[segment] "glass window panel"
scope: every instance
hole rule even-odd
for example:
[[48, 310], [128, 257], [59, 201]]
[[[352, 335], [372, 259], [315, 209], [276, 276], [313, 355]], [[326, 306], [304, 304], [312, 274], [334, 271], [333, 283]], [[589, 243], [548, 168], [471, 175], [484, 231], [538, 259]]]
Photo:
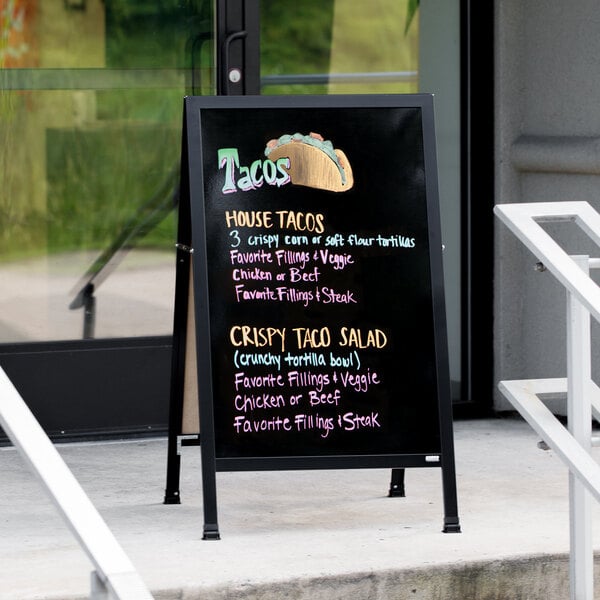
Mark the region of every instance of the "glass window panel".
[[286, 0], [275, 2], [263, 0], [261, 4], [261, 70], [263, 93], [269, 94], [378, 93], [413, 93], [418, 91], [418, 63], [419, 41], [418, 12], [408, 21], [408, 0], [374, 0], [367, 2], [360, 0], [305, 0], [301, 2]]
[[263, 94], [336, 94], [407, 93], [426, 92], [435, 94], [435, 109], [442, 232], [446, 249], [444, 255], [450, 365], [454, 398], [461, 397], [461, 260], [460, 147], [460, 0], [442, 2], [405, 0], [306, 0], [281, 0], [274, 2], [263, 0], [261, 4], [261, 77]]
[[94, 337], [169, 335], [172, 331], [175, 226], [174, 195], [178, 179], [181, 138], [182, 97], [187, 93], [214, 93], [212, 34], [212, 1], [163, 0], [157, 3], [134, 0], [0, 0], [0, 174], [3, 192], [0, 207], [0, 343], [82, 338], [85, 311], [76, 298], [87, 282], [93, 282], [96, 304]]

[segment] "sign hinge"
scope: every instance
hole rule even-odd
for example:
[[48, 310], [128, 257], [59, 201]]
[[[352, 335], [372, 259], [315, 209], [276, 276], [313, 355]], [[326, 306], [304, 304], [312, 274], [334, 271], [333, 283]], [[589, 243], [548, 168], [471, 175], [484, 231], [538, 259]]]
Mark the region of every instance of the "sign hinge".
[[187, 245], [179, 243], [176, 243], [175, 246], [178, 250], [184, 251], [190, 253], [188, 254], [192, 254], [194, 253], [194, 249], [191, 247]]

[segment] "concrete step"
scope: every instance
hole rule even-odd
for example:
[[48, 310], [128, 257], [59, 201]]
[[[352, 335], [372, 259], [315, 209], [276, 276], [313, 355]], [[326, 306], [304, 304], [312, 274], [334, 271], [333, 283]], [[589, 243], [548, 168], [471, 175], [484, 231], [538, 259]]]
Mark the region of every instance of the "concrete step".
[[[165, 439], [62, 445], [58, 449], [157, 599], [291, 599], [295, 600], [346, 599], [548, 600], [568, 598], [569, 519], [567, 470], [553, 452], [537, 448], [538, 437], [525, 422], [516, 418], [457, 421], [455, 431], [458, 502], [462, 533], [443, 533], [443, 502], [440, 469], [407, 469], [405, 498], [388, 498], [390, 469], [217, 473], [217, 493], [221, 541], [202, 541], [203, 524], [200, 455], [198, 447], [182, 448], [181, 505], [163, 505], [167, 457]], [[91, 564], [13, 448], [0, 448], [0, 599], [5, 600], [66, 600], [89, 597]], [[600, 508], [593, 504], [594, 548], [600, 548]], [[600, 458], [600, 449], [593, 449], [594, 458]]]

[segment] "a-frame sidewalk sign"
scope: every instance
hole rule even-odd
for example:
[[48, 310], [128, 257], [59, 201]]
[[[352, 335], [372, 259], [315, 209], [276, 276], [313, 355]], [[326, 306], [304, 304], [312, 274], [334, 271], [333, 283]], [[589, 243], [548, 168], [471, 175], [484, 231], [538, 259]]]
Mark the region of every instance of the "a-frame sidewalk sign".
[[405, 468], [441, 468], [444, 505], [443, 532], [459, 532], [448, 358], [433, 108], [430, 94], [378, 96], [186, 97], [184, 104], [173, 367], [166, 503], [179, 503], [180, 446], [191, 437], [200, 440], [204, 510], [204, 539], [219, 539], [215, 477], [218, 471], [299, 469], [392, 468], [397, 475]]

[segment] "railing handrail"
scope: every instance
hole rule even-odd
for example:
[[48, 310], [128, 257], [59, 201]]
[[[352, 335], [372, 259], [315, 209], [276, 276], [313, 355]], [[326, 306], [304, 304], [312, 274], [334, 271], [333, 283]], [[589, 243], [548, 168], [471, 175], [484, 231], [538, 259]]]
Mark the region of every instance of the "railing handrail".
[[65, 520], [74, 535], [94, 566], [93, 580], [97, 589], [92, 589], [91, 598], [102, 597], [108, 592], [117, 600], [151, 600], [153, 597], [123, 550], [100, 515], [39, 424], [2, 368], [0, 368], [0, 424], [29, 467], [37, 477]]
[[[600, 409], [600, 391], [591, 378], [591, 317], [600, 322], [600, 288], [589, 276], [590, 267], [597, 268], [598, 260], [587, 255], [571, 256], [541, 227], [540, 223], [570, 221], [579, 226], [600, 247], [600, 215], [586, 202], [548, 202], [498, 205], [493, 211], [541, 262], [537, 264], [538, 270], [549, 270], [566, 289], [567, 379], [500, 381], [499, 389], [540, 436], [543, 442], [540, 447], [553, 449], [569, 469], [570, 573], [570, 600], [594, 600], [594, 563], [591, 527], [591, 497], [600, 502], [600, 465], [591, 457], [592, 437], [591, 423], [593, 415], [597, 419]], [[540, 395], [567, 391], [568, 431], [542, 402]]]
[[596, 500], [600, 503], [600, 467], [586, 451], [575, 441], [562, 424], [539, 399], [540, 395], [553, 394], [566, 389], [566, 379], [562, 378], [544, 380], [521, 380], [503, 381], [499, 382], [499, 388], [536, 432], [549, 448], [555, 451], [564, 463], [576, 474]]

